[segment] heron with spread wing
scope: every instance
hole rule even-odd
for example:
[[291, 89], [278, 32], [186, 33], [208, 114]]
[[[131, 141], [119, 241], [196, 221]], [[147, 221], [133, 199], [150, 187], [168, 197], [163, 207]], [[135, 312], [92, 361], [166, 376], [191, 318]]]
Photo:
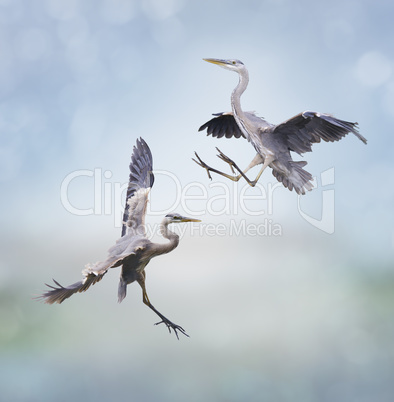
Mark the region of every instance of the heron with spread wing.
[[[219, 153], [218, 157], [230, 165], [233, 175], [227, 174], [209, 166], [195, 153], [198, 160], [192, 159], [206, 170], [211, 180], [210, 172], [214, 172], [234, 181], [238, 181], [242, 176], [250, 186], [255, 186], [266, 167], [269, 166], [277, 180], [290, 190], [294, 190], [299, 194], [305, 194], [305, 191], [313, 188], [311, 181], [313, 176], [302, 168], [308, 163], [304, 161], [293, 161], [290, 151], [300, 154], [312, 151], [311, 145], [322, 140], [329, 142], [338, 141], [350, 132], [366, 144], [366, 139], [357, 131], [357, 124], [337, 119], [331, 115], [309, 111], [305, 111], [278, 125], [274, 125], [250, 112], [244, 112], [241, 107], [240, 98], [247, 87], [249, 80], [248, 70], [242, 62], [234, 59], [228, 60], [208, 58], [204, 60], [239, 74], [239, 83], [232, 93], [231, 98], [232, 112], [214, 114], [215, 117], [200, 127], [199, 131], [207, 130], [207, 134], [219, 138], [244, 137], [252, 144], [257, 153], [246, 169], [242, 171], [233, 160], [226, 156], [217, 148]], [[255, 180], [251, 180], [245, 175], [250, 169], [259, 164], [263, 164]], [[234, 175], [236, 170], [239, 175]]]
[[143, 302], [159, 316], [161, 321], [154, 325], [164, 323], [169, 331], [173, 330], [178, 339], [178, 331], [188, 336], [182, 327], [173, 323], [158, 311], [151, 303], [148, 297], [145, 285], [146, 274], [145, 268], [152, 258], [172, 251], [178, 246], [179, 236], [167, 228], [170, 223], [191, 222], [200, 222], [200, 220], [184, 217], [177, 213], [173, 213], [166, 215], [161, 223], [161, 234], [170, 241], [164, 244], [154, 243], [148, 239], [145, 226], [145, 218], [149, 192], [154, 182], [152, 155], [147, 143], [141, 138], [134, 147], [130, 165], [130, 173], [122, 229], [122, 236], [108, 252], [108, 258], [104, 261], [91, 265], [87, 265], [83, 271], [83, 280], [66, 287], [64, 287], [54, 280], [56, 286], [47, 285], [50, 289], [37, 298], [49, 304], [60, 303], [76, 293], [85, 291], [91, 286], [100, 281], [110, 268], [121, 267], [120, 280], [118, 290], [118, 301], [120, 302], [126, 297], [127, 285], [137, 280], [142, 289]]

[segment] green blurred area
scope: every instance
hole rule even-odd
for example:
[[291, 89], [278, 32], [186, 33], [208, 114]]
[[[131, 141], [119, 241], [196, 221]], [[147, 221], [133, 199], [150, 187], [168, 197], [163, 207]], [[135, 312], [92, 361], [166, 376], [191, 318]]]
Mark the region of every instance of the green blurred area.
[[[182, 337], [179, 341], [162, 326], [152, 326], [157, 317], [142, 304], [140, 288], [136, 285], [129, 286], [128, 298], [118, 306], [116, 299], [118, 270], [110, 271], [104, 280], [84, 294], [74, 296], [61, 305], [49, 306], [32, 300], [32, 288], [41, 286], [39, 281], [27, 281], [21, 276], [2, 289], [0, 302], [1, 378], [2, 400], [16, 401], [87, 400], [117, 400], [174, 401], [189, 400], [242, 401], [333, 401], [390, 401], [394, 391], [392, 376], [394, 365], [394, 278], [391, 267], [340, 264], [341, 257], [333, 257], [318, 240], [309, 256], [299, 248], [299, 240], [289, 236], [279, 240], [267, 238], [231, 238], [213, 239], [185, 237], [174, 254], [152, 261], [147, 270], [147, 287], [150, 298], [156, 307], [185, 328], [191, 338]], [[63, 268], [79, 257], [66, 257], [54, 274], [62, 284], [61, 276], [69, 275], [78, 278], [77, 269]], [[257, 265], [254, 254], [259, 246], [264, 256]], [[214, 248], [220, 257], [215, 263], [209, 250]], [[288, 246], [288, 254], [281, 253], [283, 245]], [[231, 251], [243, 246], [242, 251]], [[196, 250], [207, 250], [201, 255]]]

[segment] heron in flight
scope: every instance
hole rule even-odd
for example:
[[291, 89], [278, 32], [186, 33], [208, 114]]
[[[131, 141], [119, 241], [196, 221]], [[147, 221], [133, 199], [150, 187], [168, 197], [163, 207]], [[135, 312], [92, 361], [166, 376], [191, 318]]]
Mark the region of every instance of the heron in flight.
[[[350, 132], [366, 144], [366, 139], [357, 131], [357, 124], [341, 120], [327, 114], [309, 111], [305, 111], [278, 125], [274, 125], [257, 116], [252, 112], [244, 112], [241, 107], [240, 98], [247, 87], [249, 80], [248, 70], [241, 61], [234, 59], [226, 60], [209, 58], [204, 60], [239, 74], [239, 83], [233, 91], [231, 97], [232, 112], [214, 114], [215, 117], [200, 127], [199, 131], [207, 130], [207, 134], [219, 138], [244, 137], [252, 144], [257, 153], [249, 165], [242, 171], [233, 160], [226, 156], [217, 148], [219, 153], [218, 157], [229, 165], [234, 176], [227, 174], [209, 166], [195, 153], [198, 160], [192, 159], [206, 170], [211, 180], [210, 172], [214, 172], [234, 181], [238, 181], [242, 176], [250, 186], [255, 186], [267, 166], [272, 167], [272, 172], [278, 181], [290, 190], [294, 190], [299, 194], [304, 194], [313, 188], [311, 181], [312, 175], [302, 168], [308, 163], [304, 161], [293, 161], [290, 151], [300, 154], [312, 151], [311, 145], [322, 140], [329, 142], [338, 141]], [[250, 180], [245, 173], [260, 163], [262, 166], [255, 180]], [[239, 174], [235, 176], [236, 170]]]
[[145, 268], [152, 258], [172, 251], [179, 245], [179, 236], [168, 228], [170, 223], [191, 222], [200, 222], [200, 220], [184, 217], [177, 213], [171, 213], [165, 216], [161, 224], [161, 235], [170, 241], [163, 244], [151, 242], [147, 237], [145, 225], [145, 218], [149, 192], [154, 182], [152, 155], [146, 142], [142, 138], [137, 141], [131, 157], [129, 181], [122, 227], [122, 236], [117, 240], [115, 245], [109, 249], [107, 260], [91, 265], [87, 265], [83, 271], [83, 280], [66, 287], [64, 287], [54, 280], [55, 286], [46, 284], [50, 289], [37, 298], [49, 304], [60, 303], [76, 293], [85, 291], [91, 286], [100, 281], [110, 268], [121, 267], [120, 280], [118, 290], [118, 301], [120, 302], [126, 297], [127, 285], [137, 280], [142, 289], [143, 302], [159, 316], [161, 321], [154, 325], [164, 323], [169, 331], [173, 330], [178, 339], [178, 331], [188, 336], [182, 327], [173, 323], [158, 311], [151, 303], [148, 297], [145, 284], [146, 275]]

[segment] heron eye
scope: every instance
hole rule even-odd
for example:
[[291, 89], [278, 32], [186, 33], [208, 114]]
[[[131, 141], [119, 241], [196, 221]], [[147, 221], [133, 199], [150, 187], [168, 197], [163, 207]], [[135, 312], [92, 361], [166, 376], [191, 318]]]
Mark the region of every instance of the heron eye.
[[237, 63], [234, 61], [232, 61], [232, 64], [235, 65]]

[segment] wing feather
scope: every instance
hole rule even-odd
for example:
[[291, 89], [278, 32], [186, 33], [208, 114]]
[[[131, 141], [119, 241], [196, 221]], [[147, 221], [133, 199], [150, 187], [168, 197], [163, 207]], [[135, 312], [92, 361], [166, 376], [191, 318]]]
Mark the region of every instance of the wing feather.
[[300, 154], [312, 151], [312, 144], [320, 142], [322, 138], [325, 142], [331, 142], [338, 141], [349, 133], [353, 133], [358, 138], [365, 143], [368, 141], [358, 132], [357, 123], [353, 123], [338, 119], [330, 115], [314, 112], [307, 111], [297, 115], [286, 121], [276, 126], [272, 132], [277, 136], [282, 136], [283, 140], [288, 146], [289, 149]]
[[52, 280], [56, 286], [45, 284], [51, 289], [46, 292], [35, 298], [41, 300], [48, 304], [61, 303], [76, 293], [84, 292], [90, 288], [93, 285], [101, 281], [110, 268], [120, 267], [127, 259], [129, 265], [137, 255], [139, 251], [144, 249], [149, 246], [150, 242], [149, 240], [140, 236], [124, 236], [117, 240], [116, 244], [108, 250], [108, 257], [106, 260], [92, 264], [87, 264], [82, 272], [83, 276], [82, 280], [71, 285], [65, 287], [55, 280]]
[[215, 117], [207, 122], [199, 128], [199, 131], [207, 130], [207, 135], [212, 135], [212, 137], [221, 138], [225, 137], [230, 138], [234, 137], [236, 138], [245, 137], [238, 126], [236, 122], [232, 113], [226, 112], [227, 113], [222, 113], [212, 114], [217, 117]]
[[136, 253], [124, 249], [124, 245], [119, 244], [122, 238], [118, 240], [116, 245], [109, 250], [109, 256], [105, 261], [92, 264], [87, 264], [82, 272], [83, 276], [82, 280], [66, 287], [61, 285], [60, 283], [53, 279], [56, 286], [47, 284], [45, 285], [51, 289], [35, 299], [43, 300], [47, 304], [61, 303], [76, 293], [84, 292], [92, 286], [100, 281], [110, 268], [120, 266], [124, 258]]
[[123, 237], [126, 233], [145, 234], [145, 220], [146, 208], [148, 200], [149, 191], [154, 182], [153, 165], [153, 160], [151, 152], [148, 146], [141, 137], [134, 146], [129, 167], [130, 171], [128, 188], [127, 192], [125, 209], [123, 217], [122, 232]]
[[101, 280], [105, 273], [101, 275], [88, 274], [82, 281], [80, 281], [66, 287], [62, 286], [60, 283], [53, 279], [56, 286], [47, 284], [45, 285], [51, 289], [41, 295], [36, 299], [42, 300], [48, 304], [61, 303], [76, 293], [85, 292], [92, 285], [93, 285]]

